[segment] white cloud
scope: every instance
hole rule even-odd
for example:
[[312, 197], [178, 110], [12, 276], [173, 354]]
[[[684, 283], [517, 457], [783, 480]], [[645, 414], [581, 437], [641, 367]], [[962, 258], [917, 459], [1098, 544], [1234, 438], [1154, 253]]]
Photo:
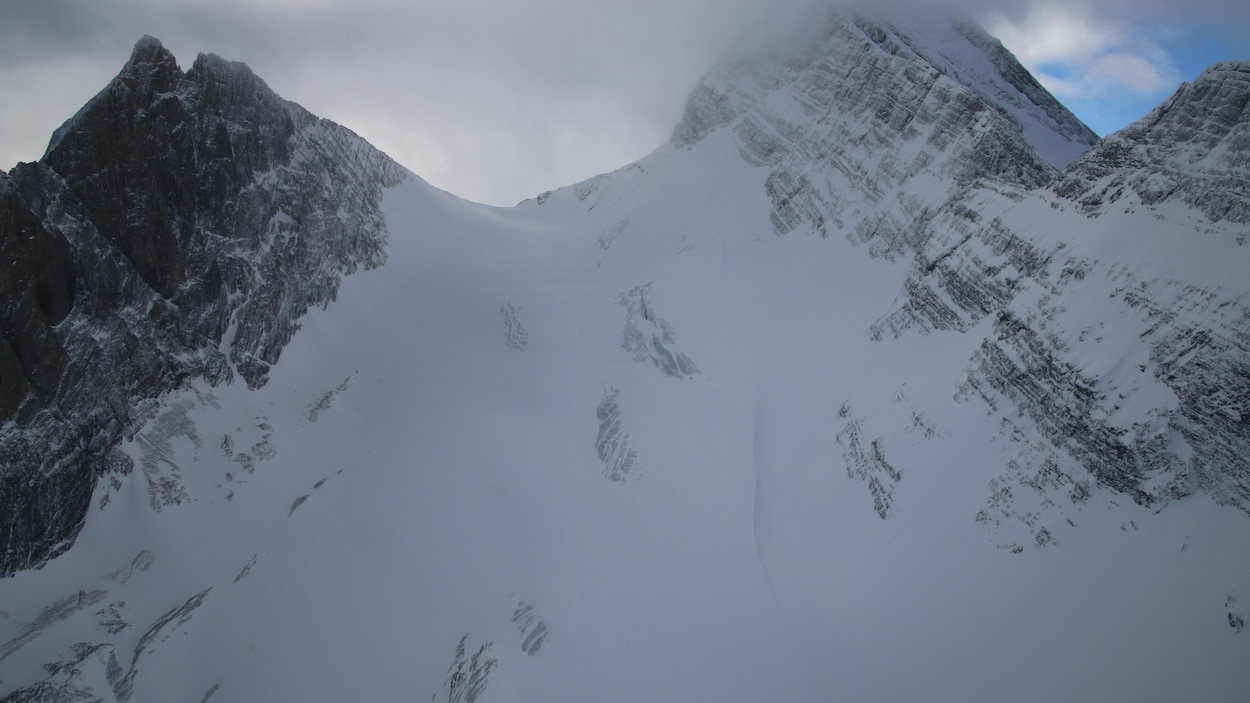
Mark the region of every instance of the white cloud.
[[1021, 16], [1013, 18], [997, 12], [990, 15], [986, 25], [1048, 89], [1061, 98], [1090, 98], [1126, 91], [1139, 95], [1150, 95], [1173, 88], [1180, 80], [1180, 74], [1163, 48], [1150, 38], [1143, 28], [1097, 15], [1090, 5], [1051, 1], [1030, 4]]
[[[0, 121], [3, 137], [0, 141], [0, 169], [7, 169], [19, 162], [31, 162], [39, 159], [52, 134], [52, 130], [64, 120], [75, 114], [79, 108], [103, 88], [116, 72], [116, 68], [107, 67], [78, 56], [69, 56], [57, 60], [13, 66], [0, 72]], [[48, 114], [56, 115], [57, 119], [50, 119]], [[28, 96], [38, 96], [34, 101]]]
[[1178, 79], [1175, 70], [1166, 59], [1162, 62], [1154, 62], [1139, 54], [1116, 52], [1110, 52], [1096, 58], [1087, 68], [1087, 74], [1090, 78], [1090, 83], [1094, 85], [1110, 86], [1119, 85], [1137, 93], [1147, 95], [1174, 88]]

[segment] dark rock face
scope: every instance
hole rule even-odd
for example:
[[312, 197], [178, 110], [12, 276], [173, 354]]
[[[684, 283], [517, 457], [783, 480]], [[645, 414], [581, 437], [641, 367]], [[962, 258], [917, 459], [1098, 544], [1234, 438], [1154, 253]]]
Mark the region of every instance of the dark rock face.
[[0, 341], [0, 417], [9, 418], [15, 413], [21, 400], [34, 388], [46, 389], [51, 387], [64, 361], [60, 345], [48, 329], [64, 320], [72, 307], [76, 291], [73, 254], [68, 244], [60, 234], [49, 232], [24, 199], [12, 191], [8, 177], [0, 177], [0, 265], [3, 277], [0, 281], [7, 294], [7, 303], [2, 310], [5, 335]]
[[1140, 503], [1149, 503], [1153, 499], [1140, 488], [1143, 476], [1131, 447], [1114, 428], [1098, 419], [1098, 406], [1105, 400], [1097, 390], [1097, 380], [1086, 376], [1074, 365], [1055, 353], [1055, 346], [1025, 322], [1009, 312], [1003, 312], [995, 322], [994, 336], [986, 339], [974, 357], [968, 383], [989, 403], [995, 402], [991, 389], [1006, 398], [1021, 412], [1027, 415], [1049, 443], [1058, 448], [1064, 447], [1100, 484], [1131, 495]]
[[[1005, 315], [999, 319], [997, 341], [986, 341], [970, 379], [1020, 401], [1016, 403], [1059, 448], [1064, 446], [1102, 483], [1146, 503], [1183, 497], [1201, 489], [1218, 502], [1250, 512], [1250, 404], [1250, 312], [1239, 294], [1199, 280], [1129, 276], [1112, 295], [1125, 319], [1137, 320], [1138, 342], [1150, 351], [1139, 369], [1175, 394], [1176, 406], [1155, 408], [1150, 417], [1127, 427], [1113, 427], [1102, 419], [1115, 414], [1125, 393], [1080, 373], [1077, 350], [1060, 340], [1056, 322], [1078, 284], [1070, 278], [1115, 277], [1114, 262], [1069, 262], [1051, 290], [1054, 300], [1039, 303], [1037, 318], [1027, 322], [1022, 315]], [[1138, 206], [1163, 219], [1169, 210], [1194, 209], [1198, 228], [1213, 231], [1216, 224], [1250, 224], [1250, 62], [1215, 63], [1148, 115], [1073, 162], [1051, 189], [1100, 224]]]
[[1110, 137], [1072, 164], [1062, 179], [1053, 186], [1056, 194], [1079, 203], [1088, 214], [1095, 215], [1106, 211], [1130, 193], [1145, 207], [1176, 200], [1202, 211], [1213, 223], [1224, 219], [1241, 224], [1250, 224], [1250, 62], [1223, 62], [1209, 67], [1191, 84], [1183, 84], [1174, 95], [1142, 119]]
[[[74, 126], [61, 131], [43, 161], [63, 178], [104, 237], [121, 251], [148, 285], [166, 299], [172, 298], [186, 278], [179, 241], [188, 239], [187, 213], [196, 212], [198, 179], [186, 177], [199, 169], [198, 129], [179, 129], [188, 119], [188, 112], [177, 92], [183, 76], [172, 55], [154, 40], [147, 38], [137, 45], [127, 66], [108, 89], [78, 114]], [[221, 148], [215, 144], [204, 144], [210, 156]]]
[[0, 176], [0, 319], [4, 322], [0, 353], [0, 503], [7, 506], [0, 529], [0, 575], [35, 566], [69, 546], [80, 529], [97, 476], [128, 464], [110, 450], [147, 418], [146, 401], [198, 377], [214, 384], [241, 379], [258, 388], [309, 307], [333, 301], [341, 275], [383, 264], [386, 230], [379, 206], [382, 191], [406, 179], [407, 172], [352, 133], [279, 98], [245, 66], [202, 54], [185, 74], [160, 42], [145, 36], [118, 77], [54, 135], [44, 159]]
[[891, 241], [887, 250], [908, 253], [913, 256], [912, 272], [905, 283], [901, 303], [875, 323], [868, 332], [874, 340], [898, 337], [912, 329], [925, 333], [941, 330], [965, 332], [982, 319], [1004, 309], [1026, 286], [1046, 280], [1051, 255], [1009, 230], [997, 217], [986, 221], [979, 213], [960, 202], [952, 202], [917, 219], [911, 229]]

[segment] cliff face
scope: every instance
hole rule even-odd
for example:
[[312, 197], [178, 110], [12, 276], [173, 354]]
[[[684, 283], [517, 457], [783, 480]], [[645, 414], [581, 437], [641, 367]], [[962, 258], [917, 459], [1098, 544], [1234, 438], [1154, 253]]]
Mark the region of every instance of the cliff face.
[[0, 503], [10, 507], [0, 530], [0, 575], [36, 565], [70, 545], [80, 526], [97, 477], [111, 471], [129, 471], [129, 460], [111, 451], [116, 442], [148, 418], [151, 400], [195, 377], [222, 384], [237, 377], [259, 388], [307, 309], [333, 300], [341, 275], [383, 263], [386, 228], [377, 206], [383, 190], [408, 178], [406, 171], [351, 133], [279, 98], [245, 66], [202, 54], [185, 74], [158, 40], [142, 38], [119, 76], [55, 134], [43, 160], [19, 166], [0, 180], [0, 245], [3, 249], [4, 338], [0, 343]]

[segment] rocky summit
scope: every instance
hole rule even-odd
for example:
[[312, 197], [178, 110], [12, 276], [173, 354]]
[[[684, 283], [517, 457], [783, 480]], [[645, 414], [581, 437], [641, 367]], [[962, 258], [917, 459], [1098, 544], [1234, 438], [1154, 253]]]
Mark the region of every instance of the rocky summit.
[[3, 342], [0, 346], [0, 566], [0, 701], [427, 700], [466, 703], [517, 700], [1178, 700], [1241, 701], [1249, 684], [1250, 423], [1249, 62], [1217, 63], [1130, 128], [1099, 141], [986, 32], [966, 22], [824, 11], [778, 45], [729, 58], [697, 83], [670, 140], [636, 163], [503, 209], [476, 205], [434, 189], [352, 134], [279, 98], [243, 65], [201, 55], [185, 73], [156, 39], [143, 38], [117, 78], [53, 135], [46, 157], [0, 177]]
[[341, 275], [385, 262], [386, 226], [377, 207], [382, 190], [408, 177], [403, 169], [348, 131], [279, 98], [244, 65], [202, 54], [185, 74], [157, 39], [143, 38], [116, 79], [55, 133], [43, 160], [18, 166], [0, 180], [0, 206], [3, 210], [4, 337], [0, 345], [0, 420], [0, 501], [5, 505], [0, 574], [35, 566], [69, 546], [81, 525], [98, 478], [124, 476], [134, 463], [114, 448], [151, 418], [151, 401], [193, 379], [260, 387], [308, 308], [332, 302]]

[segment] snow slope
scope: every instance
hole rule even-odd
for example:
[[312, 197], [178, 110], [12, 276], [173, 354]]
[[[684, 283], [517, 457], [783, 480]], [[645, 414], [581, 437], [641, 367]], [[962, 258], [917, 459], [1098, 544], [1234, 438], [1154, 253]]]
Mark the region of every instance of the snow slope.
[[[780, 99], [715, 121], [624, 169], [508, 210], [468, 204], [411, 178], [384, 194], [388, 263], [344, 278], [333, 305], [310, 311], [262, 388], [198, 383], [165, 397], [155, 418], [123, 445], [137, 469], [102, 483], [76, 547], [43, 567], [0, 582], [0, 689], [12, 700], [425, 700], [450, 701], [908, 700], [1239, 701], [1247, 688], [1250, 523], [1245, 512], [1208, 486], [1169, 492], [1149, 482], [1185, 476], [1165, 468], [1123, 488], [1090, 470], [1080, 442], [1054, 441], [1037, 409], [994, 373], [1000, 356], [1031, 370], [1027, 342], [1036, 337], [1065, 378], [1096, 378], [1098, 400], [1071, 426], [1139, 430], [1179, 402], [1147, 337], [1161, 309], [1205, 328], [1244, 330], [1250, 257], [1237, 222], [1209, 220], [1184, 202], [1143, 203], [1091, 217], [1069, 199], [1013, 181], [1014, 168], [954, 187], [945, 179], [997, 126], [986, 116], [968, 138], [938, 150], [926, 131], [879, 137], [927, 165], [821, 201], [791, 220], [776, 195], [779, 169], [809, 183], [840, 183], [829, 162], [784, 142], [765, 159], [743, 135], [765, 135], [789, 114]], [[172, 480], [188, 499], [174, 506], [152, 497]], [[1007, 291], [974, 309], [968, 291]], [[852, 172], [860, 153], [848, 148], [838, 166]], [[944, 300], [946, 318], [916, 301]]]
[[[311, 314], [263, 389], [197, 387], [165, 399], [162, 414], [125, 447], [141, 468], [112, 489], [69, 555], [3, 583], [10, 643], [41, 609], [71, 595], [76, 610], [4, 659], [5, 687], [27, 686], [45, 677], [50, 652], [69, 661], [74, 642], [109, 644], [53, 679], [115, 692], [106, 682], [110, 655], [132, 679], [135, 700], [193, 699], [212, 690], [224, 700], [447, 697], [447, 671], [461, 637], [494, 661], [482, 700], [793, 699], [939, 699], [1106, 700], [1235, 700], [1244, 689], [1247, 642], [1223, 622], [1228, 597], [1245, 593], [1247, 535], [1245, 515], [1199, 496], [1156, 512], [1102, 492], [1070, 512], [1078, 526], [1058, 531], [1055, 548], [1010, 554], [974, 518], [1011, 445], [981, 403], [957, 400], [955, 383], [980, 340], [976, 334], [933, 335], [922, 344], [873, 342], [864, 332], [875, 316], [864, 300], [888, 300], [902, 281], [900, 267], [865, 258], [845, 241], [774, 237], [760, 196], [764, 172], [732, 163], [737, 154], [714, 138], [688, 152], [660, 151], [644, 166], [661, 174], [635, 191], [639, 214], [605, 252], [595, 237], [613, 218], [568, 208], [557, 217], [472, 207], [411, 180], [385, 197], [392, 246], [387, 267], [347, 278], [333, 307]], [[642, 321], [670, 323], [673, 352], [689, 355], [699, 372], [679, 379], [623, 348], [624, 293], [649, 283]], [[635, 463], [615, 482], [595, 449], [606, 405], [614, 406]], [[144, 478], [178, 471], [193, 501], [153, 512]], [[531, 656], [514, 615], [531, 606], [549, 635]], [[852, 475], [846, 458], [859, 452], [889, 464], [900, 477]], [[871, 480], [887, 483], [888, 520], [875, 513]], [[525, 344], [510, 344], [504, 305], [526, 332]], [[202, 593], [195, 611], [166, 617]], [[129, 625], [109, 637], [109, 621]]]

